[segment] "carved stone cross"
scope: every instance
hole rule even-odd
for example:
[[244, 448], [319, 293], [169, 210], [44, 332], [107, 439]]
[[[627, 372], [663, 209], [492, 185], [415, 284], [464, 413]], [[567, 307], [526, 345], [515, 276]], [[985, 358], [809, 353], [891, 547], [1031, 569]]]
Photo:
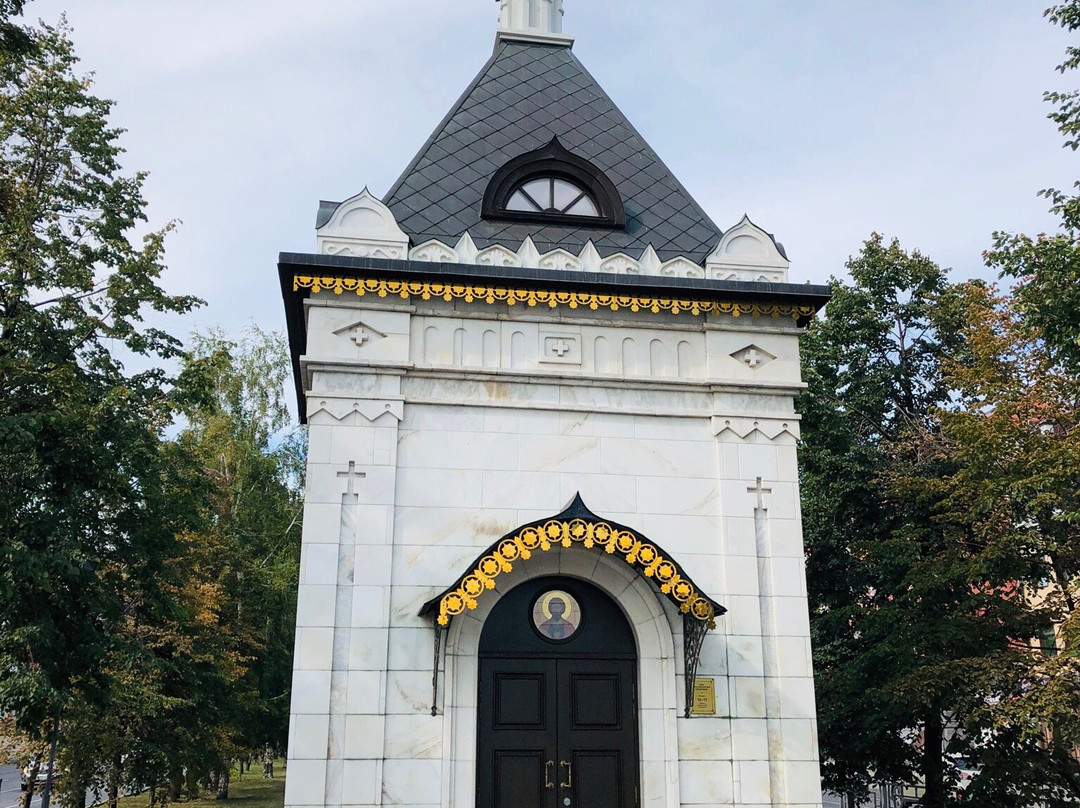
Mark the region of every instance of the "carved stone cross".
[[353, 332], [352, 336], [352, 340], [356, 345], [358, 347], [362, 347], [370, 338], [369, 334], [361, 327]]
[[571, 346], [564, 340], [558, 340], [551, 345], [552, 352], [561, 358], [565, 356], [571, 350]]
[[753, 493], [757, 495], [757, 503], [756, 510], [762, 511], [766, 510], [764, 499], [764, 495], [773, 493], [773, 489], [763, 487], [761, 476], [756, 479], [756, 485], [747, 489], [748, 493]]
[[746, 354], [744, 360], [749, 367], [755, 368], [762, 363], [762, 358], [759, 354], [756, 348], [750, 348]]
[[355, 480], [366, 478], [366, 473], [357, 472], [355, 462], [349, 461], [348, 470], [343, 472], [337, 472], [337, 478], [348, 478], [347, 493], [350, 496], [355, 494]]

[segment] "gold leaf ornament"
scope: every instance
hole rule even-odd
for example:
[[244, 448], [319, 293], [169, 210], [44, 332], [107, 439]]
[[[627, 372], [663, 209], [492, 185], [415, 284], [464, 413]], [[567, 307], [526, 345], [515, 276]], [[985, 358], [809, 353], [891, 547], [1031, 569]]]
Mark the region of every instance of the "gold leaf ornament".
[[512, 571], [514, 562], [530, 560], [534, 551], [547, 552], [554, 547], [571, 547], [576, 543], [588, 549], [603, 547], [607, 553], [620, 555], [645, 576], [654, 578], [660, 585], [661, 592], [674, 600], [682, 612], [715, 628], [715, 610], [711, 601], [698, 593], [692, 583], [678, 574], [678, 568], [671, 560], [664, 558], [655, 545], [644, 543], [631, 531], [617, 530], [607, 523], [574, 519], [569, 521], [549, 520], [539, 527], [528, 526], [500, 543], [495, 553], [483, 557], [474, 571], [464, 577], [458, 587], [441, 598], [437, 623], [442, 626], [448, 625], [451, 618], [479, 607], [479, 599], [485, 592], [493, 590], [498, 576]]
[[362, 297], [372, 293], [381, 298], [396, 296], [406, 300], [416, 296], [426, 301], [435, 297], [450, 302], [456, 299], [468, 303], [483, 302], [489, 305], [503, 303], [512, 306], [521, 302], [530, 307], [545, 305], [553, 309], [563, 306], [572, 309], [586, 307], [594, 311], [603, 308], [616, 312], [625, 309], [635, 312], [686, 314], [697, 316], [704, 314], [798, 319], [815, 315], [815, 307], [784, 304], [768, 304], [601, 294], [597, 293], [515, 289], [484, 285], [454, 284], [420, 281], [400, 281], [371, 278], [349, 278], [296, 274], [293, 281], [293, 291], [308, 290], [313, 294], [329, 291], [337, 295], [350, 292]]

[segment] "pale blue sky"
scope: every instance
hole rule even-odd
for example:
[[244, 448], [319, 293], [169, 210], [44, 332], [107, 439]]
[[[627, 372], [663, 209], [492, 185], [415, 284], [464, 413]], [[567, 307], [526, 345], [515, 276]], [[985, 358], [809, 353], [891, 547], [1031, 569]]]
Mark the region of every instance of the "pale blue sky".
[[[566, 31], [577, 37], [575, 52], [721, 228], [730, 227], [745, 213], [784, 242], [793, 263], [791, 280], [822, 282], [837, 272], [870, 232], [878, 229], [954, 268], [959, 278], [982, 273], [981, 256], [996, 228], [1036, 232], [1054, 227], [1038, 189], [1070, 186], [1079, 175], [1077, 156], [1064, 150], [1040, 97], [1045, 89], [1080, 84], [1080, 77], [1055, 74], [1068, 37], [1041, 19], [1046, 0], [566, 0]], [[31, 0], [26, 14], [53, 20], [66, 8], [85, 69], [97, 71], [97, 93], [117, 100], [116, 122], [127, 128], [128, 165], [151, 173], [146, 190], [155, 224], [175, 217], [184, 223], [169, 243], [168, 290], [202, 296], [210, 305], [185, 323], [238, 328], [251, 318], [267, 329], [284, 327], [275, 261], [279, 250], [313, 251], [315, 210], [320, 199], [340, 200], [366, 187], [383, 195], [492, 51], [497, 6], [489, 0]]]

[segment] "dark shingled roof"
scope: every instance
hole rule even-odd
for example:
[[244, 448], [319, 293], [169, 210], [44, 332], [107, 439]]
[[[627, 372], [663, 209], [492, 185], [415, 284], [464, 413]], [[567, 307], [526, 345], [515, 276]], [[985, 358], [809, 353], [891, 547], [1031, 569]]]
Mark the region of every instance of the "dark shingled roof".
[[[480, 250], [497, 243], [515, 249], [529, 235], [541, 253], [561, 247], [577, 253], [591, 239], [603, 258], [622, 251], [637, 259], [650, 243], [663, 262], [682, 255], [702, 264], [723, 235], [567, 47], [503, 40], [496, 47], [495, 53], [384, 199], [404, 231], [418, 244], [434, 238], [453, 246], [467, 230]], [[596, 164], [616, 186], [626, 207], [627, 229], [611, 230], [482, 220], [480, 203], [493, 174], [509, 160], [547, 145], [555, 135], [568, 150]]]

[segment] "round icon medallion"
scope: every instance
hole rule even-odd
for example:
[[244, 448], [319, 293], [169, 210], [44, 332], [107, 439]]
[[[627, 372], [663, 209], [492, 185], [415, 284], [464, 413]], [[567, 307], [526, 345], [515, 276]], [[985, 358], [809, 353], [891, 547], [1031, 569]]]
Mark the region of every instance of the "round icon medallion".
[[534, 626], [541, 636], [550, 641], [557, 642], [569, 640], [577, 633], [582, 621], [582, 612], [577, 600], [570, 594], [562, 590], [549, 590], [538, 597], [533, 605], [532, 616]]

